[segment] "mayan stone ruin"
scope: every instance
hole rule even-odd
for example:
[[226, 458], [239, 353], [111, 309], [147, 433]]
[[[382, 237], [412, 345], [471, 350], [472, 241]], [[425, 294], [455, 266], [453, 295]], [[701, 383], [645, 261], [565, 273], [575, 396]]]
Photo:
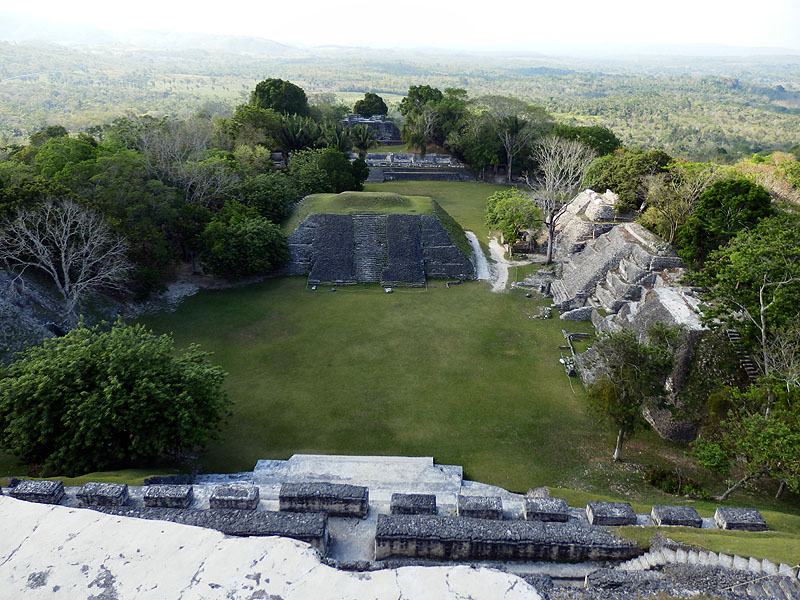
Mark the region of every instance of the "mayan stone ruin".
[[310, 214], [287, 239], [290, 255], [287, 272], [294, 275], [307, 274], [310, 285], [350, 285], [358, 283], [380, 283], [387, 286], [400, 285], [423, 286], [428, 278], [456, 279], [461, 280], [474, 279], [475, 270], [470, 258], [463, 254], [437, 219], [431, 215], [378, 214], [368, 213], [351, 215], [331, 214]]
[[[388, 572], [396, 583], [396, 568], [452, 568], [462, 563], [481, 567], [484, 583], [501, 570], [508, 589], [526, 590], [520, 598], [613, 598], [633, 600], [645, 592], [677, 592], [691, 596], [728, 581], [743, 585], [744, 595], [726, 594], [729, 600], [745, 600], [749, 589], [788, 590], [784, 596], [773, 594], [762, 597], [783, 600], [800, 591], [796, 570], [789, 566], [696, 550], [669, 542], [645, 550], [617, 536], [606, 525], [651, 525], [760, 530], [767, 526], [758, 510], [720, 507], [714, 517], [699, 517], [692, 507], [654, 505], [650, 513], [636, 514], [628, 503], [591, 502], [585, 507], [572, 507], [562, 498], [551, 498], [544, 488], [523, 496], [497, 487], [463, 479], [461, 466], [435, 464], [431, 457], [393, 457], [294, 455], [290, 460], [261, 460], [252, 472], [176, 478], [179, 484], [163, 477], [142, 487], [89, 482], [80, 487], [65, 487], [59, 481], [16, 481], [0, 495], [3, 540], [22, 538], [12, 556], [0, 556], [0, 574], [8, 589], [27, 588], [28, 581], [40, 582], [47, 573], [69, 572], [76, 561], [110, 574], [119, 585], [127, 585], [130, 560], [150, 560], [150, 553], [164, 547], [177, 574], [185, 557], [199, 556], [202, 540], [188, 542], [191, 532], [204, 531], [218, 541], [206, 551], [218, 555], [222, 538], [231, 557], [248, 550], [246, 538], [259, 538], [260, 556], [273, 555], [276, 563], [264, 566], [253, 590], [276, 590], [277, 580], [291, 587], [313, 569], [304, 565], [304, 555], [326, 570], [328, 582], [358, 570], [360, 586]], [[141, 548], [135, 558], [115, 548], [115, 531], [138, 520], [139, 524], [128, 530], [125, 542]], [[24, 553], [26, 539], [40, 548], [57, 543], [52, 552]], [[83, 547], [72, 539], [91, 539], [81, 532], [96, 530], [104, 535]], [[221, 571], [208, 580], [216, 585], [200, 596], [215, 598]], [[41, 526], [28, 529], [28, 514], [42, 524], [51, 513], [55, 520]], [[230, 558], [226, 565], [256, 565], [261, 559], [249, 557], [242, 563]], [[184, 589], [198, 576], [197, 564], [188, 569]], [[27, 507], [39, 506], [62, 513], [28, 511]], [[153, 553], [152, 559], [163, 563], [165, 558]], [[422, 569], [416, 577], [436, 572]]]

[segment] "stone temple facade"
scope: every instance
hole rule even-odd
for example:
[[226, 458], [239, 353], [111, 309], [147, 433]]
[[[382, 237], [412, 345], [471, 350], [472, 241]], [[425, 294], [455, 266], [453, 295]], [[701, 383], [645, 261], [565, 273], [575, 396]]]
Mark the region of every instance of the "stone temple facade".
[[349, 215], [331, 214], [313, 214], [306, 218], [288, 238], [290, 257], [287, 269], [290, 274], [309, 274], [309, 284], [351, 285], [358, 283], [381, 283], [388, 286], [402, 285], [423, 286], [427, 278], [474, 279], [475, 271], [471, 260], [461, 252], [436, 218], [429, 215], [377, 214], [370, 213]]

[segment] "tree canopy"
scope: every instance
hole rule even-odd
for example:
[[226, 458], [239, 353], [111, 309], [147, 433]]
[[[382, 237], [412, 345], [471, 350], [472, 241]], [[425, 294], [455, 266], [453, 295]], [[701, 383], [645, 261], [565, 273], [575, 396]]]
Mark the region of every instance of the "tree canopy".
[[307, 98], [304, 90], [291, 82], [274, 78], [270, 78], [258, 83], [250, 96], [250, 104], [256, 107], [264, 109], [270, 109], [285, 115], [296, 114], [305, 116], [309, 114], [309, 107]]
[[363, 99], [355, 102], [353, 109], [355, 113], [365, 117], [369, 117], [375, 115], [385, 116], [388, 112], [388, 108], [382, 98], [376, 94], [371, 92], [366, 92]]
[[745, 178], [719, 180], [700, 195], [697, 209], [676, 232], [676, 238], [679, 244], [679, 255], [686, 264], [696, 269], [702, 266], [709, 253], [727, 243], [741, 230], [753, 227], [757, 222], [773, 213], [769, 192], [761, 186]]
[[0, 443], [27, 463], [40, 466], [42, 472], [73, 476], [93, 471], [124, 467], [197, 449], [213, 437], [227, 411], [228, 400], [221, 386], [226, 374], [221, 368], [210, 364], [205, 353], [193, 345], [181, 355], [175, 355], [172, 338], [167, 335], [157, 336], [141, 325], [128, 326], [119, 321], [108, 331], [79, 325], [62, 337], [46, 339], [42, 345], [30, 348], [14, 362], [0, 369]]
[[526, 229], [533, 227], [539, 219], [541, 214], [532, 199], [523, 191], [516, 187], [496, 192], [487, 199], [486, 210], [486, 225], [491, 230], [498, 230], [502, 233], [505, 243], [512, 245], [518, 240], [521, 232]]

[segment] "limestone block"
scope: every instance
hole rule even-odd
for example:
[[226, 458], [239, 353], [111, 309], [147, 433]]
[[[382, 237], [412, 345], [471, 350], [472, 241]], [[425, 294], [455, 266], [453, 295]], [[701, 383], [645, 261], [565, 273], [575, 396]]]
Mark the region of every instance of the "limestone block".
[[769, 575], [778, 575], [778, 566], [766, 559], [763, 559], [761, 563], [762, 572]]
[[687, 558], [687, 564], [694, 566], [699, 564], [699, 557], [698, 552], [694, 550], [690, 550], [688, 553]]
[[556, 521], [564, 522], [569, 520], [569, 507], [565, 499], [561, 498], [550, 498], [537, 497], [533, 498], [525, 498], [523, 508], [525, 520]]
[[765, 521], [763, 517], [757, 509], [748, 508], [717, 507], [714, 517], [718, 527], [722, 529], [731, 530], [762, 531], [767, 529]]
[[749, 566], [749, 562], [748, 559], [735, 555], [733, 558], [733, 569], [740, 570], [748, 570]]
[[237, 484], [226, 484], [215, 487], [209, 499], [210, 508], [215, 509], [234, 509], [255, 510], [259, 503], [259, 488], [251, 485]]
[[391, 514], [424, 514], [435, 515], [437, 511], [436, 498], [435, 494], [413, 494], [393, 493], [391, 497], [390, 508]]
[[120, 506], [125, 504], [129, 497], [128, 487], [127, 484], [115, 483], [109, 483], [87, 482], [77, 494], [77, 498], [83, 502], [86, 506]]
[[613, 220], [616, 216], [615, 207], [608, 204], [603, 203], [599, 195], [597, 198], [592, 200], [585, 209], [585, 213], [588, 218], [594, 221], [608, 221]]
[[675, 526], [700, 527], [702, 522], [701, 518], [695, 509], [691, 506], [663, 505], [653, 505], [651, 512], [651, 517], [656, 525], [661, 526]]
[[592, 501], [587, 504], [586, 510], [587, 518], [590, 524], [595, 525], [606, 525], [610, 526], [631, 525], [636, 524], [636, 515], [629, 503]]
[[8, 495], [19, 500], [23, 500], [31, 502], [47, 504], [59, 504], [64, 496], [64, 487], [63, 482], [59, 481], [29, 480], [24, 480], [19, 482], [16, 486], [8, 490]]
[[800, 600], [800, 582], [799, 584], [792, 574], [792, 576], [786, 576], [778, 578], [778, 584], [786, 598], [790, 600]]
[[591, 316], [593, 308], [590, 306], [585, 306], [566, 311], [560, 314], [560, 318], [563, 320], [587, 321], [591, 320]]
[[490, 519], [501, 520], [503, 516], [502, 500], [498, 497], [491, 497], [458, 495], [457, 515], [461, 517], [470, 517], [484, 519]]
[[324, 512], [331, 515], [365, 517], [368, 511], [369, 496], [368, 487], [320, 482], [313, 483], [285, 483], [281, 485], [279, 496], [280, 511], [305, 512]]
[[714, 567], [719, 566], [719, 558], [717, 554], [712, 552], [709, 552], [707, 558], [706, 566]]
[[669, 548], [662, 548], [661, 551], [662, 554], [666, 563], [673, 563], [677, 562], [676, 553], [675, 551]]
[[793, 577], [795, 576], [795, 572], [794, 568], [784, 563], [780, 563], [778, 570], [778, 574], [784, 576]]
[[733, 561], [732, 557], [728, 555], [723, 553], [718, 553], [718, 566], [724, 568], [729, 569], [733, 568]]
[[753, 573], [762, 573], [762, 563], [756, 559], [750, 556], [748, 563], [748, 570]]
[[697, 564], [703, 566], [707, 566], [708, 564], [708, 557], [709, 553], [708, 552], [703, 550], [698, 552], [698, 560]]
[[684, 549], [680, 548], [676, 550], [676, 563], [686, 564], [688, 561], [688, 552]]
[[193, 500], [193, 489], [191, 485], [152, 485], [146, 487], [143, 497], [144, 506], [152, 508], [187, 508]]

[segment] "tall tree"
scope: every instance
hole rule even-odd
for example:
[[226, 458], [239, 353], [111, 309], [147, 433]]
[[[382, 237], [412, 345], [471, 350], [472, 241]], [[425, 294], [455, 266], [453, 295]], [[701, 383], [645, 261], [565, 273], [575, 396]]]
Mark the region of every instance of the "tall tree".
[[383, 99], [375, 93], [370, 92], [366, 92], [364, 98], [355, 103], [353, 109], [355, 113], [367, 118], [376, 115], [384, 116], [388, 113], [388, 109]]
[[489, 115], [498, 138], [501, 142], [506, 153], [507, 181], [511, 183], [514, 158], [527, 149], [538, 138], [550, 132], [553, 126], [552, 118], [543, 108], [528, 104], [516, 98], [501, 96], [485, 96], [476, 101], [477, 105]]
[[709, 253], [722, 246], [732, 239], [739, 231], [753, 227], [762, 219], [773, 214], [770, 194], [763, 187], [744, 178], [719, 180], [701, 194], [697, 208], [685, 224], [678, 228], [676, 238], [679, 243], [679, 255], [686, 264], [698, 270], [703, 265]]
[[533, 147], [532, 157], [539, 167], [535, 176], [526, 175], [526, 181], [531, 190], [535, 202], [541, 211], [543, 220], [548, 232], [548, 245], [546, 265], [552, 262], [556, 226], [566, 204], [582, 186], [586, 172], [595, 157], [594, 152], [587, 146], [577, 141], [551, 136], [544, 139]]
[[250, 96], [250, 104], [263, 109], [270, 109], [286, 115], [296, 114], [304, 116], [309, 114], [309, 107], [307, 98], [303, 89], [291, 82], [280, 79], [270, 78], [258, 83]]
[[665, 382], [672, 368], [673, 362], [672, 354], [666, 344], [649, 345], [641, 343], [631, 330], [623, 330], [617, 333], [603, 336], [592, 346], [598, 357], [599, 369], [602, 374], [589, 388], [589, 403], [592, 410], [618, 430], [613, 459], [619, 461], [624, 440], [630, 437], [643, 423], [641, 411], [645, 401], [657, 399], [665, 395]]
[[71, 325], [78, 323], [77, 311], [80, 304], [101, 289], [122, 289], [132, 267], [127, 257], [128, 245], [123, 239], [116, 236], [101, 215], [69, 199], [50, 199], [32, 208], [20, 210], [15, 218], [4, 221], [0, 226], [0, 262], [21, 275], [29, 268], [45, 274], [52, 282], [64, 300], [64, 315]]
[[370, 149], [378, 145], [375, 135], [375, 131], [371, 127], [360, 125], [360, 124], [350, 129], [350, 134], [353, 146], [358, 152], [360, 158], [364, 159]]
[[496, 192], [488, 198], [486, 208], [486, 224], [492, 230], [499, 230], [503, 235], [504, 241], [511, 246], [517, 241], [522, 231], [535, 225], [540, 219], [540, 212], [529, 196], [517, 187]]

